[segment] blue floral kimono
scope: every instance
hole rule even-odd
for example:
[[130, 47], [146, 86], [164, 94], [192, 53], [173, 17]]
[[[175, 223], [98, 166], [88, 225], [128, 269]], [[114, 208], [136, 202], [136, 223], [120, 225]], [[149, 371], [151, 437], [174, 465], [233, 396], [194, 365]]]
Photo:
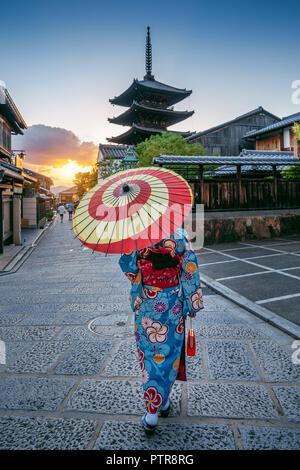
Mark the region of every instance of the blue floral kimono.
[[139, 361], [141, 366], [144, 397], [148, 413], [157, 413], [166, 403], [173, 384], [177, 377], [179, 365], [184, 356], [184, 324], [188, 313], [198, 313], [203, 307], [202, 292], [197, 260], [185, 230], [179, 228], [169, 239], [165, 239], [154, 246], [169, 248], [171, 254], [182, 256], [182, 262], [178, 286], [161, 289], [149, 286], [144, 286], [141, 272], [137, 264], [138, 252], [127, 253], [121, 256], [119, 263], [122, 270], [132, 283], [130, 297], [131, 307], [135, 314], [135, 334]]

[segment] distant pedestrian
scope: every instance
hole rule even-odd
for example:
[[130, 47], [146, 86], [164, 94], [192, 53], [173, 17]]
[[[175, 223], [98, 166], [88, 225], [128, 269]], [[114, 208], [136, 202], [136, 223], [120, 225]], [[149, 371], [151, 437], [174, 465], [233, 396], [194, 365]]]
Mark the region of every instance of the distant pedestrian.
[[67, 208], [69, 215], [69, 220], [72, 220], [72, 217], [74, 209], [74, 205], [73, 203], [69, 203], [67, 204]]
[[58, 209], [57, 209], [60, 215], [61, 223], [63, 223], [63, 218], [65, 213], [66, 213], [65, 207], [62, 203], [59, 207], [58, 205]]

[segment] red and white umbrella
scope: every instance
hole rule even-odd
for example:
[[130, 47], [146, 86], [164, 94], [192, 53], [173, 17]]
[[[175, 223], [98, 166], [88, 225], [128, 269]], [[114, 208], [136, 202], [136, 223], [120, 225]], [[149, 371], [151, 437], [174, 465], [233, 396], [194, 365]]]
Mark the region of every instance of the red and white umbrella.
[[169, 169], [153, 167], [147, 167], [121, 171], [110, 176], [94, 187], [82, 199], [76, 209], [73, 219], [73, 225], [74, 233], [81, 243], [95, 251], [110, 253], [123, 253], [135, 251], [151, 246], [168, 237], [182, 226], [183, 222], [190, 212], [193, 201], [192, 191], [188, 183], [180, 175]]

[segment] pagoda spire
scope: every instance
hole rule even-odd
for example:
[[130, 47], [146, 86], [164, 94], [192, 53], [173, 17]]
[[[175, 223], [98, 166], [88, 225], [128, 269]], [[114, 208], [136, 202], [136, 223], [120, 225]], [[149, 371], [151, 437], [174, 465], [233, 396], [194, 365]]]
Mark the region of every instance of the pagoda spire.
[[147, 27], [146, 45], [145, 62], [146, 74], [144, 77], [144, 79], [149, 80], [154, 80], [154, 76], [152, 74], [152, 48], [150, 34], [150, 26]]

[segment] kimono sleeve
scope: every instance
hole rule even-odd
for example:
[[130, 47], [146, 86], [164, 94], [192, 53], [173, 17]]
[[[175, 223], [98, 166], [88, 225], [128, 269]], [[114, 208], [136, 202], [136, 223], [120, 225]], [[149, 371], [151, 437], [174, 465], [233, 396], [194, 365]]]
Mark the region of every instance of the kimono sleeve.
[[200, 276], [199, 272], [197, 259], [187, 235], [186, 233], [184, 237], [185, 245], [185, 250], [183, 254], [183, 263], [181, 269], [181, 273], [180, 280], [181, 282], [185, 314], [190, 313], [196, 313], [204, 308], [203, 303], [202, 290]]
[[134, 282], [136, 275], [139, 271], [138, 267], [136, 263], [137, 259], [137, 252], [134, 252], [128, 255], [124, 254], [120, 257], [119, 262], [121, 269], [132, 284]]

